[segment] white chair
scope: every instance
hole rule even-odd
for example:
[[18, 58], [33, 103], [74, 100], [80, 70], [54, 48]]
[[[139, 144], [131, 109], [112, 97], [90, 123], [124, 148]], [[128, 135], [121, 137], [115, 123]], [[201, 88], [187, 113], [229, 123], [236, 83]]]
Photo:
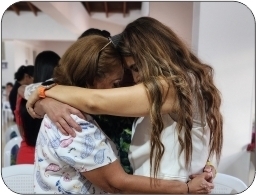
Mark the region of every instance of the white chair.
[[16, 165], [5, 167], [2, 168], [2, 177], [5, 184], [10, 190], [19, 194], [33, 194], [34, 192], [33, 175], [34, 169], [34, 165], [30, 164], [19, 164], [21, 165]]
[[16, 136], [20, 136], [20, 133], [16, 124], [13, 125], [9, 126], [11, 127], [8, 127], [5, 133], [5, 143], [6, 143], [11, 139], [13, 138], [11, 136], [12, 134], [14, 132], [18, 135]]
[[217, 174], [213, 182], [214, 184], [214, 188], [211, 192], [211, 194], [237, 194], [242, 192], [246, 190], [248, 187], [243, 181], [235, 177], [225, 174], [221, 173], [217, 173]]
[[19, 148], [22, 140], [23, 139], [19, 136], [17, 137], [15, 137], [8, 141], [4, 148], [4, 167], [10, 166], [11, 164], [11, 153], [12, 149], [16, 144]]
[[9, 120], [13, 120], [13, 115], [12, 110], [11, 110], [9, 101], [3, 101], [2, 104], [2, 116], [3, 124], [7, 124]]

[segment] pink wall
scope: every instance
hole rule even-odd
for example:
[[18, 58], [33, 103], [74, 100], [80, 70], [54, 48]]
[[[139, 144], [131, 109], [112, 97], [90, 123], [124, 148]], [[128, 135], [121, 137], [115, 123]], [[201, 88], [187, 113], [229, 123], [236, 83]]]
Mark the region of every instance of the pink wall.
[[150, 7], [149, 16], [155, 18], [171, 28], [175, 33], [177, 33], [180, 38], [187, 43], [189, 47], [191, 46], [192, 38], [192, 32], [193, 10], [193, 2], [150, 2]]

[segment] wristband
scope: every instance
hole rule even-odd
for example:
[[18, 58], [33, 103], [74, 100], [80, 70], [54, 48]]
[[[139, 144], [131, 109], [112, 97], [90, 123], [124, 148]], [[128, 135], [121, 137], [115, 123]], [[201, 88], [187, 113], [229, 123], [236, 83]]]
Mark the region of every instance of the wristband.
[[208, 160], [206, 163], [206, 165], [213, 166], [211, 162]]
[[41, 98], [45, 98], [46, 97], [45, 92], [47, 90], [51, 88], [56, 85], [58, 84], [54, 83], [53, 84], [45, 86], [39, 86], [38, 91], [38, 96]]

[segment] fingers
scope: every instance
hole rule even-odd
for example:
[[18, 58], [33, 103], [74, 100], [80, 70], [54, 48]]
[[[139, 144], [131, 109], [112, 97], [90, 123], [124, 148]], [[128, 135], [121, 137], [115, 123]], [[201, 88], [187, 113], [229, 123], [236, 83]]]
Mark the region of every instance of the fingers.
[[192, 175], [190, 176], [195, 178], [191, 180], [190, 180], [188, 184], [190, 184], [191, 193], [195, 193], [195, 194], [199, 193], [202, 194], [202, 193], [206, 194], [211, 192], [211, 191], [214, 187], [213, 183], [207, 182], [207, 181], [204, 177], [204, 175], [205, 173], [198, 175]]
[[59, 131], [64, 135], [68, 136], [69, 135], [62, 127], [57, 121], [55, 124]]
[[194, 179], [196, 177], [200, 176], [209, 182], [212, 182], [213, 176], [212, 177], [213, 173], [211, 172], [207, 173], [209, 172], [204, 172], [200, 174], [193, 174], [189, 176], [190, 179]]
[[202, 181], [201, 187], [206, 188], [213, 189], [214, 188], [214, 184], [210, 183], [206, 181], [204, 181], [203, 183]]
[[83, 113], [79, 110], [70, 106], [69, 110], [71, 114], [77, 115], [78, 117], [85, 120], [86, 119], [84, 115], [85, 114], [81, 114]]
[[77, 123], [71, 116], [67, 116], [67, 118], [64, 118], [65, 120], [66, 121], [61, 124], [65, 130], [66, 129], [68, 128], [66, 127], [70, 127], [72, 130], [71, 126], [72, 127], [79, 132], [83, 131], [82, 130], [81, 126], [77, 124]]
[[44, 117], [40, 115], [35, 112], [36, 118], [42, 119]]
[[210, 161], [207, 161], [207, 162], [204, 168], [204, 172], [212, 172], [212, 174], [213, 172], [212, 177], [215, 178], [217, 172], [215, 167], [212, 165]]
[[[213, 188], [214, 190], [214, 186], [212, 185], [207, 185], [205, 188], [206, 193], [210, 193]], [[210, 184], [210, 183], [209, 182], [209, 184]]]
[[73, 137], [77, 136], [74, 130], [80, 131], [82, 130], [80, 126], [77, 123], [71, 116], [71, 114], [73, 114], [83, 118], [83, 117], [82, 113], [78, 110], [66, 104], [62, 103], [50, 98], [46, 98], [44, 102], [41, 102], [41, 106], [42, 105], [45, 112], [50, 119], [52, 121], [53, 121], [61, 132], [62, 134], [66, 135], [70, 135]]
[[214, 188], [214, 184], [209, 182], [206, 182], [205, 187], [205, 189], [207, 193], [212, 192], [210, 191]]
[[211, 183], [212, 183], [214, 178], [213, 173], [214, 172], [210, 172], [209, 174], [208, 172], [208, 177], [207, 181]]
[[39, 98], [37, 94], [37, 91], [34, 91], [29, 98], [26, 104], [27, 111], [28, 111], [30, 115], [34, 118], [37, 118], [37, 115], [34, 110], [34, 105]]
[[206, 178], [208, 182], [213, 182], [214, 177], [215, 179], [216, 174], [213, 173], [216, 173], [214, 166], [210, 165], [206, 165], [204, 169], [204, 172], [207, 173], [207, 174], [205, 178]]
[[211, 192], [211, 191], [214, 187], [213, 184], [206, 182], [207, 183], [201, 184], [201, 190], [198, 192], [202, 194], [207, 194]]
[[34, 107], [32, 107], [28, 105], [26, 105], [27, 110], [31, 117], [34, 118], [42, 118], [38, 115], [37, 115], [33, 108]]
[[211, 172], [205, 172], [201, 175], [204, 175], [204, 179], [208, 181], [209, 182], [213, 180], [213, 173]]
[[210, 165], [206, 165], [204, 168], [204, 172], [211, 172], [212, 170], [212, 166]]
[[70, 107], [68, 109], [71, 115], [72, 114], [76, 115], [80, 118], [86, 120], [86, 119], [83, 113], [79, 110], [73, 107], [68, 105]]
[[[55, 122], [56, 125], [59, 129], [64, 135], [71, 135], [73, 137], [77, 136], [76, 135], [75, 131], [73, 129], [67, 122], [67, 121], [62, 118], [59, 118], [58, 122]], [[75, 120], [74, 122], [76, 123]]]
[[199, 193], [201, 194], [210, 194], [212, 189], [206, 188]]
[[[82, 129], [73, 118], [69, 115], [64, 115], [66, 116], [65, 119], [69, 125], [75, 129], [80, 132], [82, 131]], [[86, 120], [85, 116], [82, 113], [82, 112], [70, 106], [69, 109], [70, 114], [72, 114], [76, 115], [80, 118]]]
[[201, 174], [193, 174], [189, 176], [190, 179], [194, 179], [196, 177], [200, 175]]

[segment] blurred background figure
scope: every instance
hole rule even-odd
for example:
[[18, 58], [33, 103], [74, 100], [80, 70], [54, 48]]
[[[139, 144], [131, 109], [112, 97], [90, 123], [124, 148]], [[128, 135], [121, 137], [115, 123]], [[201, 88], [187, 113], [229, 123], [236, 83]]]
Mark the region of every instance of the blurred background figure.
[[[13, 87], [10, 92], [9, 97], [10, 106], [12, 111], [13, 115], [14, 116], [14, 112], [16, 107], [17, 96], [18, 92], [18, 88], [22, 85], [27, 85], [33, 83], [34, 66], [32, 65], [24, 66], [23, 64], [17, 71], [14, 76], [15, 82]], [[15, 121], [15, 117], [14, 117], [14, 121]]]
[[10, 112], [12, 112], [10, 108], [9, 97], [10, 91], [11, 91], [13, 87], [13, 83], [9, 82], [7, 83], [6, 84], [6, 85], [2, 87], [2, 109], [6, 110], [10, 110]]
[[79, 39], [86, 36], [91, 35], [99, 35], [107, 38], [110, 37], [110, 32], [106, 31], [107, 30], [102, 30], [94, 28], [90, 28], [86, 30], [77, 38]]
[[8, 82], [5, 87], [5, 96], [6, 96], [5, 100], [9, 102], [9, 98], [10, 92], [11, 91], [13, 87], [13, 83], [12, 82]]
[[13, 87], [13, 83], [9, 82], [4, 86], [2, 86], [2, 100], [1, 104], [2, 112], [1, 111], [2, 115], [2, 128], [3, 128], [8, 125], [9, 120], [10, 121], [13, 121], [13, 115], [12, 111], [10, 107], [9, 97], [10, 91], [11, 91]]
[[[34, 164], [34, 160], [35, 146], [42, 119], [33, 119], [28, 113], [26, 108], [26, 104], [27, 100], [23, 98], [23, 94], [19, 94], [17, 100], [15, 114], [16, 122], [18, 126], [22, 139], [20, 147], [17, 155], [16, 164]], [[56, 53], [52, 51], [47, 50], [42, 52], [37, 55], [35, 59], [34, 74], [34, 83], [40, 83], [44, 81], [52, 78], [54, 68], [57, 66], [60, 59], [60, 56]], [[19, 88], [24, 87], [23, 85]]]
[[[18, 92], [18, 88], [22, 85], [27, 85], [32, 83], [33, 82], [34, 66], [32, 65], [26, 65], [28, 66], [22, 65], [17, 71], [14, 75], [15, 82], [14, 85], [10, 91], [9, 96], [9, 98], [10, 108], [13, 115], [13, 121], [16, 122], [14, 113], [16, 108], [16, 104]], [[11, 149], [11, 165], [15, 164], [17, 155], [19, 148], [17, 145]], [[10, 138], [13, 138], [17, 136], [17, 134], [15, 131], [11, 133]]]

